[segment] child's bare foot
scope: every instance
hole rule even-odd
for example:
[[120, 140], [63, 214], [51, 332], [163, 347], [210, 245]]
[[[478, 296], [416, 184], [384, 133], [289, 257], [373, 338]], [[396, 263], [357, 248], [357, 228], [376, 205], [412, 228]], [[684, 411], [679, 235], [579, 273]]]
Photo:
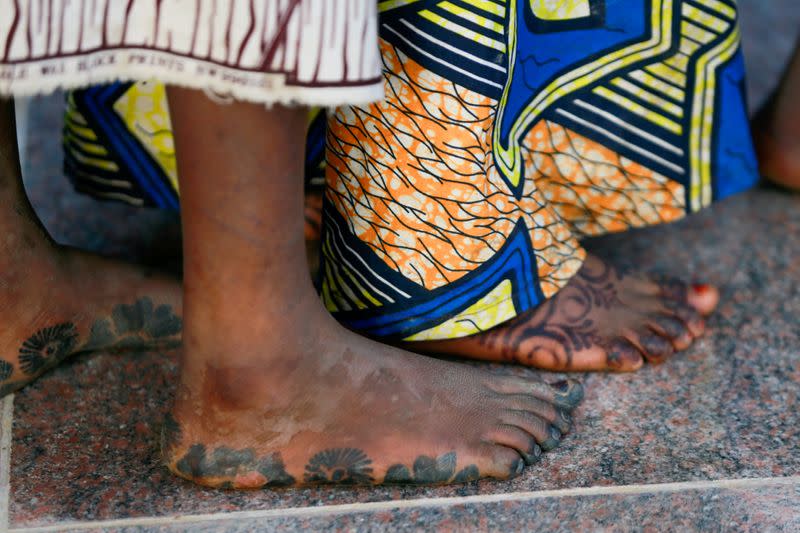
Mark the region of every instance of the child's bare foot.
[[[204, 485], [241, 488], [328, 483], [357, 484], [386, 483], [458, 483], [485, 477], [504, 479], [518, 475], [525, 464], [534, 464], [542, 453], [555, 447], [571, 426], [571, 412], [583, 395], [577, 382], [564, 382], [558, 388], [527, 379], [494, 375], [485, 370], [411, 354], [352, 334], [314, 310], [315, 300], [294, 309], [270, 330], [282, 332], [279, 340], [265, 330], [261, 338], [246, 324], [237, 331], [221, 331], [212, 323], [201, 325], [195, 321], [187, 332], [187, 350], [193, 350], [191, 361], [183, 369], [182, 389], [163, 438], [167, 464], [174, 473]], [[237, 354], [227, 360], [217, 354]]]
[[4, 325], [0, 334], [0, 397], [20, 389], [69, 356], [77, 353], [98, 350], [152, 349], [176, 347], [180, 344], [182, 322], [180, 285], [177, 281], [128, 264], [45, 243], [24, 242], [13, 253], [4, 248], [2, 257], [15, 259], [0, 269], [0, 321]]
[[147, 272], [140, 268], [56, 245], [50, 239], [31, 208], [22, 186], [13, 113], [13, 101], [0, 99], [0, 236], [0, 393], [0, 397], [24, 386], [65, 358], [78, 352], [101, 349], [143, 348], [173, 346], [179, 344], [181, 327], [181, 288], [177, 281]]
[[537, 308], [503, 325], [481, 334], [454, 340], [413, 343], [412, 349], [429, 353], [443, 353], [495, 361], [511, 361], [550, 370], [590, 371], [597, 370], [632, 371], [640, 368], [645, 360], [654, 363], [663, 362], [677, 351], [685, 349], [705, 331], [703, 316], [711, 313], [718, 303], [719, 293], [715, 288], [704, 285], [691, 287], [676, 279], [658, 279], [635, 273], [624, 273], [590, 254], [579, 273], [555, 296]]
[[[419, 356], [370, 341], [340, 327], [323, 308], [305, 268], [302, 210], [302, 140], [305, 117], [303, 110], [238, 103], [221, 108], [198, 91], [169, 88], [182, 190], [185, 325], [180, 388], [173, 414], [163, 435], [166, 464], [178, 475], [205, 485], [244, 488], [326, 483], [440, 483], [469, 481], [482, 477], [508, 478], [519, 473], [525, 464], [535, 462], [542, 450], [553, 448], [571, 425], [570, 412], [582, 396], [580, 385], [569, 381], [556, 388], [529, 379], [497, 376], [480, 369]], [[266, 167], [272, 172], [267, 180], [262, 173]]]

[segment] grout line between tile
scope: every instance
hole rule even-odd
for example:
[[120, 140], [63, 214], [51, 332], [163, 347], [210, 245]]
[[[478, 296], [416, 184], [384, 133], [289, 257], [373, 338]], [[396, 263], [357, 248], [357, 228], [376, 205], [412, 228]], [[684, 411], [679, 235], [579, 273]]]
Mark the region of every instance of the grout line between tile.
[[374, 512], [415, 508], [449, 507], [458, 505], [496, 503], [569, 497], [582, 497], [608, 495], [630, 495], [675, 492], [708, 489], [742, 489], [769, 486], [800, 485], [800, 476], [739, 479], [614, 486], [602, 486], [455, 497], [409, 499], [321, 506], [288, 508], [236, 512], [104, 520], [100, 521], [64, 522], [46, 526], [9, 529], [9, 533], [31, 533], [145, 526], [159, 526], [182, 525], [233, 520], [333, 516], [349, 513]]
[[0, 531], [7, 531], [9, 526], [10, 475], [10, 458], [12, 445], [13, 413], [13, 406], [14, 394], [9, 394], [0, 401]]

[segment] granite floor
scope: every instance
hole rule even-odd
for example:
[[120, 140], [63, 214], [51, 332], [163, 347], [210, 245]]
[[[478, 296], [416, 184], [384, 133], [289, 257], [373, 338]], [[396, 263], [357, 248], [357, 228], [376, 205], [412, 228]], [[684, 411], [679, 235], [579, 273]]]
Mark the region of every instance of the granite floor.
[[[588, 245], [618, 261], [718, 284], [724, 293], [720, 309], [709, 321], [709, 334], [688, 351], [661, 367], [647, 367], [633, 375], [585, 375], [586, 399], [576, 413], [576, 428], [560, 448], [507, 484], [489, 481], [439, 488], [312, 489], [242, 493], [201, 489], [170, 476], [157, 462], [155, 441], [159, 425], [170, 402], [177, 373], [176, 353], [99, 354], [72, 360], [21, 392], [0, 402], [0, 531], [73, 531], [99, 529], [118, 531], [390, 530], [717, 531], [800, 531], [800, 341], [800, 196], [766, 186], [728, 200], [678, 224], [603, 238]], [[26, 119], [26, 183], [31, 197], [50, 232], [60, 241], [145, 263], [177, 268], [180, 234], [175, 215], [98, 203], [73, 193], [61, 175], [59, 139], [61, 100], [51, 97], [34, 101]], [[751, 107], [755, 108], [771, 88], [800, 26], [800, 5], [794, 0], [742, 0], [746, 47], [751, 70]], [[513, 367], [494, 367], [494, 371], [536, 375], [534, 371]]]

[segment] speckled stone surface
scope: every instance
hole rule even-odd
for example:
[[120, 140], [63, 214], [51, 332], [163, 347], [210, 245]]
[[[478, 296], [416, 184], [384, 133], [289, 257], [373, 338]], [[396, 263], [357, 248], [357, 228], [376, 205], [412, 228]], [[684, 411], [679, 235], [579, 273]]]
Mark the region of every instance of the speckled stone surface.
[[[587, 375], [586, 400], [576, 415], [576, 428], [560, 448], [510, 483], [482, 482], [459, 487], [431, 488], [323, 489], [244, 493], [204, 490], [174, 478], [158, 465], [155, 443], [159, 423], [170, 402], [177, 373], [176, 354], [99, 355], [77, 359], [61, 367], [15, 397], [14, 408], [10, 516], [13, 527], [51, 525], [67, 522], [281, 508], [595, 486], [788, 476], [800, 474], [800, 304], [800, 197], [765, 187], [724, 202], [679, 224], [607, 237], [589, 244], [593, 249], [618, 261], [718, 284], [724, 293], [720, 309], [709, 321], [709, 334], [689, 351], [660, 367], [647, 367], [633, 375]], [[530, 529], [537, 521], [554, 524], [561, 520], [577, 529], [609, 529], [615, 520], [641, 530], [663, 530], [665, 521], [686, 520], [687, 529], [733, 530], [797, 530], [798, 496], [796, 487], [779, 486], [762, 488], [631, 495], [555, 498], [526, 503], [485, 504], [309, 519], [273, 519], [269, 528], [376, 529], [388, 523], [401, 529], [417, 529], [437, 524], [443, 529]], [[34, 204], [58, 241], [175, 269], [180, 238], [175, 215], [100, 203], [74, 194], [61, 175], [59, 140], [61, 102], [52, 98], [34, 101], [29, 127], [27, 185]], [[793, 0], [741, 1], [745, 20], [745, 43], [751, 63], [752, 102], [759, 102], [773, 82], [800, 24], [800, 5]], [[209, 531], [251, 531], [254, 523], [208, 524]], [[495, 371], [534, 374], [526, 369], [506, 367]]]
[[[605, 238], [592, 246], [615, 258], [719, 284], [724, 292], [720, 310], [709, 322], [709, 334], [694, 347], [667, 364], [627, 375], [587, 375], [586, 399], [576, 416], [576, 430], [561, 447], [511, 483], [482, 482], [461, 487], [336, 490], [321, 489], [250, 493], [219, 492], [199, 489], [173, 478], [158, 465], [155, 449], [156, 426], [168, 404], [176, 374], [175, 357], [147, 353], [132, 357], [103, 355], [77, 360], [58, 369], [16, 397], [11, 478], [25, 483], [12, 483], [11, 515], [13, 524], [42, 524], [65, 520], [82, 520], [224, 511], [593, 486], [794, 475], [800, 472], [800, 412], [795, 408], [800, 396], [800, 196], [773, 190], [760, 190], [743, 195], [676, 225]], [[532, 372], [518, 368], [504, 368], [497, 371]]]
[[360, 532], [383, 531], [518, 531], [591, 532], [639, 531], [651, 533], [701, 531], [705, 533], [740, 532], [795, 532], [800, 530], [800, 485], [768, 485], [756, 488], [694, 490], [624, 495], [572, 496], [489, 503], [471, 503], [437, 507], [420, 507], [329, 515], [269, 518], [232, 519], [159, 526], [131, 526], [105, 530], [123, 533], [155, 532], [240, 533], [255, 531], [343, 531]]

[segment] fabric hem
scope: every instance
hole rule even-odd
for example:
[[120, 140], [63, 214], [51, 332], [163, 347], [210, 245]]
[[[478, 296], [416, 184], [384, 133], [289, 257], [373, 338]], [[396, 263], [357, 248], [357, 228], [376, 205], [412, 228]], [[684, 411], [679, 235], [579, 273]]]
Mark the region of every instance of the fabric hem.
[[[583, 247], [579, 247], [576, 251], [580, 265], [572, 276], [563, 281], [555, 292], [535, 306], [523, 309], [515, 309], [515, 314], [508, 319], [498, 323], [486, 329], [473, 333], [440, 338], [432, 338], [409, 340], [409, 338], [421, 332], [414, 333], [406, 336], [403, 340], [409, 343], [454, 340], [479, 335], [498, 327], [517, 318], [524, 313], [533, 310], [554, 297], [570, 282], [584, 264], [587, 254]], [[512, 290], [512, 295], [508, 297], [496, 301], [493, 305], [477, 309], [471, 314], [483, 313], [489, 310], [495, 309], [502, 305], [514, 300], [522, 287], [517, 287]], [[459, 315], [456, 314], [441, 322], [443, 323]]]
[[48, 94], [58, 90], [80, 89], [88, 86], [121, 81], [140, 81], [157, 80], [166, 84], [208, 91], [242, 100], [269, 106], [274, 104], [331, 107], [346, 105], [364, 105], [381, 100], [384, 96], [383, 78], [358, 82], [347, 82], [336, 85], [287, 85], [284, 73], [252, 71], [223, 66], [212, 62], [146, 49], [123, 49], [125, 50], [101, 51], [73, 56], [6, 64], [0, 63], [0, 96], [22, 97]]

